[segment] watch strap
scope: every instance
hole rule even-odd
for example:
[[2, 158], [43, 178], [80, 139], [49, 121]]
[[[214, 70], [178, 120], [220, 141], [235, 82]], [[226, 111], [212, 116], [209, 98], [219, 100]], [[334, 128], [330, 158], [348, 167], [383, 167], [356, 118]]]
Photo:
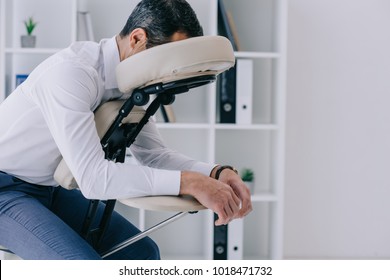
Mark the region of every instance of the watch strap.
[[222, 165], [224, 166], [220, 166], [217, 170], [215, 175], [215, 179], [217, 179], [218, 180], [221, 173], [224, 169], [229, 169], [233, 171], [237, 174], [238, 174], [238, 172], [233, 166], [227, 165]]

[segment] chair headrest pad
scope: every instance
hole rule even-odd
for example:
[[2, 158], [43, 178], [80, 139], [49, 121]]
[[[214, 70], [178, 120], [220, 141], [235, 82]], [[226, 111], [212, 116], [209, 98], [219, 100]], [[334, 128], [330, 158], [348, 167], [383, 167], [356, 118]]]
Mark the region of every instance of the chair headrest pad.
[[235, 61], [234, 52], [231, 43], [227, 38], [220, 36], [201, 36], [168, 43], [150, 48], [131, 56], [120, 63], [116, 69], [116, 73], [119, 90], [124, 93], [131, 93], [134, 89], [161, 82], [165, 83], [192, 77], [206, 75], [217, 75], [235, 65]]

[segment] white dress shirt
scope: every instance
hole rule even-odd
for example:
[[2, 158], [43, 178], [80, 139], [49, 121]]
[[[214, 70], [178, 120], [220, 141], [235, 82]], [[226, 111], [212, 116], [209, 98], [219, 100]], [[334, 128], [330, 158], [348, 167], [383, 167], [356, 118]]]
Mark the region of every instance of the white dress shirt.
[[28, 79], [13, 92], [0, 106], [0, 170], [10, 174], [28, 182], [46, 186], [53, 186], [57, 185], [53, 178], [53, 174], [62, 156], [66, 162], [85, 197], [97, 199], [116, 199], [147, 195], [178, 195], [180, 186], [180, 170], [190, 170], [209, 175], [213, 165], [194, 160], [169, 149], [164, 145], [153, 120], [149, 121], [138, 136], [131, 148], [133, 154], [141, 164], [115, 163], [105, 159], [95, 127], [93, 111], [102, 103], [111, 99], [126, 98], [118, 91], [114, 68], [119, 62], [119, 54], [115, 37], [97, 42], [78, 42], [50, 57], [42, 63], [29, 75]]

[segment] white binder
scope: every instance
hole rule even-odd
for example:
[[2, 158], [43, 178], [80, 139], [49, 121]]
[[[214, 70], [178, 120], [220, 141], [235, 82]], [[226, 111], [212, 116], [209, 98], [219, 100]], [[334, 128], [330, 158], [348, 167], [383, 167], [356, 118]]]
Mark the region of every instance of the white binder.
[[243, 232], [243, 219], [235, 219], [228, 224], [228, 240], [227, 244], [228, 246], [227, 259], [232, 260], [239, 260], [243, 258], [243, 237], [244, 239]]
[[250, 59], [237, 59], [236, 67], [237, 71], [236, 76], [236, 124], [252, 124], [252, 115], [253, 81], [253, 61]]

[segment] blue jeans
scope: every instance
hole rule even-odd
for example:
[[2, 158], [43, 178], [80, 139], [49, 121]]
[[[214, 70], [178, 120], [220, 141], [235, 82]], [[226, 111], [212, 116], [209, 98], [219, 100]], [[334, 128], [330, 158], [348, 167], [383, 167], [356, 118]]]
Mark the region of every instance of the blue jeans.
[[[0, 171], [0, 244], [10, 250], [23, 259], [53, 259], [80, 260], [85, 259], [94, 260], [101, 259], [99, 253], [104, 252], [119, 243], [138, 233], [138, 229], [118, 213], [114, 212], [98, 252], [84, 239], [80, 235], [84, 219], [90, 202], [84, 197], [79, 190], [66, 190], [60, 187], [49, 187], [30, 184]], [[139, 259], [160, 259], [158, 246], [149, 238], [147, 237], [111, 255], [106, 259], [120, 259], [124, 260]], [[97, 218], [101, 216], [104, 209], [104, 204], [100, 203]], [[99, 219], [95, 219], [97, 223]]]

